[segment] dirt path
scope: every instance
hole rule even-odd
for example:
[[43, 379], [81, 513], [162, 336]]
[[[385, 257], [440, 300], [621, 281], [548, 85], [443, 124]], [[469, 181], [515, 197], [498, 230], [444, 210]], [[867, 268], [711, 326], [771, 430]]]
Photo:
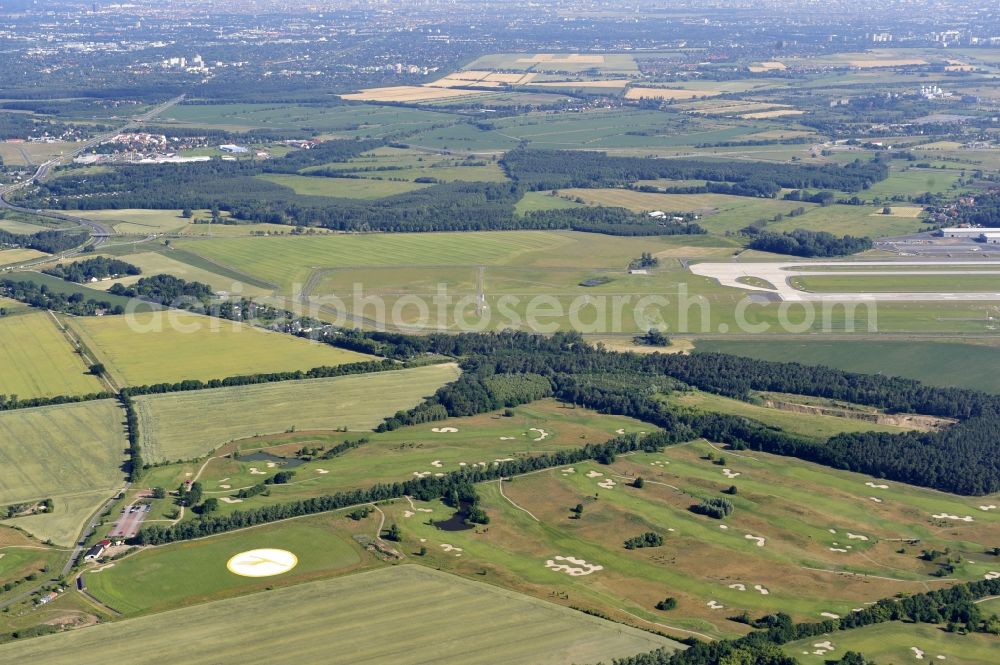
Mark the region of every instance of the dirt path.
[[532, 513], [526, 509], [520, 506], [511, 499], [505, 495], [502, 484], [505, 479], [501, 478], [497, 480], [500, 496], [502, 497], [514, 507], [519, 510], [529, 515], [533, 519], [537, 522], [541, 521]]

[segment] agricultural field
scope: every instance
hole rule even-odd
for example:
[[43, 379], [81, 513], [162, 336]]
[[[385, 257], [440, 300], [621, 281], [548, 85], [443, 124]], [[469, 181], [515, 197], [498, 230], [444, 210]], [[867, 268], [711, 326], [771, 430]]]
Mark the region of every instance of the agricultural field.
[[16, 395], [22, 399], [63, 395], [78, 395], [97, 392], [105, 389], [100, 380], [89, 373], [89, 369], [80, 355], [76, 353], [70, 342], [57, 327], [56, 323], [48, 312], [35, 311], [17, 316], [11, 315], [0, 317], [0, 339], [4, 340], [0, 348], [0, 395]]
[[299, 195], [358, 199], [375, 199], [405, 193], [426, 187], [428, 185], [404, 181], [344, 178], [335, 178], [300, 175], [269, 174], [256, 177], [292, 189]]
[[77, 149], [79, 144], [71, 142], [26, 142], [0, 141], [0, 162], [7, 166], [35, 166], [54, 158], [60, 157]]
[[888, 179], [877, 183], [864, 192], [864, 199], [871, 200], [877, 197], [884, 199], [895, 195], [916, 196], [926, 193], [938, 194], [951, 192], [953, 186], [960, 176], [959, 172], [954, 170], [920, 169], [911, 167], [904, 170], [893, 170]]
[[[99, 282], [91, 286], [96, 289], [106, 290], [116, 283], [130, 285], [145, 277], [162, 274], [169, 274], [185, 280], [207, 284], [215, 293], [225, 293], [250, 297], [270, 295], [274, 289], [264, 288], [232, 275], [223, 274], [173, 258], [178, 252], [166, 251], [141, 251], [135, 254], [122, 254], [117, 257], [142, 269], [141, 275]], [[143, 249], [143, 245], [137, 245], [136, 249]]]
[[[126, 442], [122, 425], [123, 413], [115, 400], [103, 400], [79, 403], [0, 412], [0, 462], [7, 468], [0, 482], [0, 505], [53, 498], [56, 504], [52, 514], [15, 518], [9, 521], [43, 538], [49, 537], [61, 544], [72, 542], [80, 528], [82, 519], [123, 485]], [[30, 456], [23, 455], [25, 450], [31, 450]]]
[[111, 227], [115, 233], [123, 235], [130, 234], [140, 234], [145, 235], [177, 232], [190, 225], [190, 221], [182, 217], [180, 210], [164, 210], [125, 209], [121, 210], [95, 210], [81, 211], [74, 213], [79, 217], [96, 221]]
[[356, 104], [333, 106], [317, 106], [270, 104], [182, 104], [170, 108], [158, 118], [158, 122], [189, 127], [216, 128], [233, 131], [244, 131], [257, 128], [263, 129], [290, 130], [308, 127], [330, 136], [349, 137], [376, 137], [402, 130], [410, 130], [443, 122], [454, 122], [453, 116], [431, 111]]
[[507, 176], [495, 161], [460, 159], [413, 150], [391, 147], [383, 147], [356, 157], [345, 163], [338, 163], [309, 167], [301, 171], [304, 175], [323, 169], [333, 169], [371, 180], [393, 180], [395, 185], [404, 185], [399, 180], [413, 181], [417, 178], [433, 178], [441, 182], [455, 181], [504, 182]]
[[697, 351], [728, 353], [775, 361], [798, 362], [810, 365], [823, 365], [843, 370], [864, 373], [878, 373], [915, 379], [932, 385], [957, 386], [1000, 394], [1000, 378], [993, 369], [1000, 360], [1000, 348], [988, 343], [944, 341], [940, 342], [909, 340], [888, 341], [868, 340], [713, 340], [705, 339], [696, 341]]
[[179, 310], [169, 310], [129, 315], [65, 319], [68, 326], [99, 359], [119, 385], [139, 385], [195, 379], [206, 380], [238, 375], [297, 370], [369, 360], [369, 356], [235, 322], [207, 317]]
[[561, 53], [557, 54], [547, 53], [528, 54], [522, 53], [484, 55], [467, 66], [468, 70], [492, 70], [571, 73], [595, 71], [602, 75], [638, 75], [638, 69], [633, 56], [626, 54], [593, 54]]
[[428, 86], [391, 86], [393, 87], [371, 88], [357, 92], [340, 95], [341, 99], [360, 102], [420, 103], [471, 97], [484, 97], [484, 92], [477, 90], [470, 90], [445, 87], [441, 88]]
[[458, 378], [459, 371], [453, 363], [372, 374], [232, 387], [186, 393], [141, 396], [134, 399], [140, 423], [140, 441], [145, 459], [155, 462], [203, 457], [221, 445], [237, 439], [289, 431], [328, 430], [344, 427], [350, 430], [372, 430], [386, 417], [414, 406], [446, 383]]
[[23, 263], [48, 256], [47, 254], [33, 249], [2, 249], [0, 252], [0, 266], [7, 266], [9, 265], [16, 266]]
[[[390, 661], [404, 665], [428, 662], [470, 665], [493, 663], [499, 651], [510, 664], [553, 665], [569, 662], [594, 662], [678, 645], [668, 640], [492, 586], [416, 566], [400, 566], [275, 590], [39, 639], [35, 641], [0, 646], [0, 659], [20, 660], [29, 657], [54, 665], [87, 662], [81, 654], [100, 653], [100, 660], [135, 661], [150, 653], [174, 651], [182, 640], [186, 647], [185, 660], [193, 665], [238, 661], [248, 665], [273, 663], [276, 648], [286, 659], [305, 665], [329, 663], [331, 653], [349, 653], [351, 663], [381, 663]], [[261, 648], [247, 649], [247, 635]], [[475, 635], [475, 649], [469, 649], [470, 634]], [[377, 614], [367, 611], [373, 607], [381, 608]], [[386, 635], [399, 636], [387, 641]]]
[[[1000, 534], [1000, 518], [977, 507], [985, 499], [952, 496], [758, 452], [737, 453], [701, 441], [667, 448], [663, 453], [623, 455], [609, 466], [589, 462], [512, 479], [480, 485], [481, 505], [491, 517], [489, 527], [446, 532], [428, 523], [404, 500], [384, 509], [399, 525], [406, 543], [426, 539], [430, 564], [465, 575], [485, 574], [487, 580], [542, 597], [561, 597], [578, 606], [601, 610], [620, 620], [677, 635], [707, 638], [744, 634], [746, 627], [727, 619], [746, 609], [753, 617], [781, 610], [801, 621], [819, 621], [831, 613], [842, 616], [865, 603], [900, 593], [914, 593], [946, 584], [929, 575], [935, 568], [919, 559], [921, 548], [950, 547], [964, 559], [951, 577], [963, 580], [980, 579], [996, 565], [982, 559], [983, 549]], [[721, 521], [695, 514], [690, 507], [732, 485], [737, 487], [733, 514]], [[661, 533], [664, 545], [628, 551], [622, 541], [647, 531]], [[940, 512], [972, 516], [976, 523], [950, 522], [932, 517]], [[677, 598], [677, 609], [666, 613], [653, 608], [665, 595]], [[413, 502], [417, 509], [448, 510], [440, 504]], [[642, 489], [631, 486], [638, 475], [645, 479]], [[579, 520], [570, 509], [582, 504]], [[919, 539], [916, 546], [894, 539]], [[573, 558], [562, 566], [557, 557]]]
[[[963, 635], [946, 632], [942, 626], [930, 624], [913, 624], [901, 622], [891, 622], [844, 632], [837, 632], [787, 644], [782, 648], [786, 654], [796, 657], [802, 665], [822, 665], [832, 658], [837, 658], [851, 650], [863, 653], [874, 662], [886, 665], [910, 665], [916, 661], [943, 662], [960, 665], [980, 665], [995, 662], [997, 645], [995, 636], [980, 634]], [[827, 651], [825, 642], [834, 648]]]

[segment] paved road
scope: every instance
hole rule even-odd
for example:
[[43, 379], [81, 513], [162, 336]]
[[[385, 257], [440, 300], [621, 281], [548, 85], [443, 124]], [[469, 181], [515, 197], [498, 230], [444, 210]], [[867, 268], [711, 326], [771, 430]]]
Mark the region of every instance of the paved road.
[[[820, 262], [803, 260], [795, 262], [695, 263], [688, 268], [693, 274], [716, 279], [723, 286], [778, 295], [782, 300], [792, 302], [860, 302], [883, 301], [987, 301], [1000, 300], [1000, 292], [934, 292], [814, 293], [798, 290], [789, 283], [790, 278], [804, 276], [882, 276], [887, 277], [901, 275], [1000, 275], [1000, 261], [979, 260], [975, 261], [943, 261], [939, 260], [907, 261], [858, 261]], [[744, 283], [738, 280], [748, 277], [763, 279], [774, 286], [774, 290]], [[910, 270], [868, 270], [883, 266], [913, 268]], [[946, 266], [951, 269], [929, 271], [920, 269], [930, 266]], [[973, 269], [985, 266], [999, 270]], [[809, 266], [810, 270], [803, 270], [802, 266]], [[855, 269], [846, 271], [845, 265]]]
[[91, 245], [96, 247], [102, 244], [115, 233], [110, 228], [97, 222], [59, 212], [36, 210], [14, 205], [6, 200], [10, 193], [46, 179], [55, 167], [64, 160], [73, 158], [85, 151], [123, 132], [128, 131], [155, 117], [184, 99], [184, 95], [180, 95], [131, 120], [125, 125], [113, 132], [95, 137], [81, 144], [69, 154], [49, 160], [38, 166], [35, 173], [29, 178], [22, 182], [0, 188], [0, 207], [24, 213], [75, 223], [88, 229], [91, 236]]

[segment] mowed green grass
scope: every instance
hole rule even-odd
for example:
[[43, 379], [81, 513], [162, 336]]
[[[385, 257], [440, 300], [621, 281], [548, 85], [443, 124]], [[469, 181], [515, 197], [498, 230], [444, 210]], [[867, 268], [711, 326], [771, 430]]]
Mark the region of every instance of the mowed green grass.
[[176, 310], [132, 314], [131, 315], [75, 318], [66, 321], [89, 349], [94, 352], [120, 385], [140, 385], [194, 379], [206, 380], [238, 375], [298, 370], [370, 360], [370, 356], [232, 321], [227, 321]]
[[427, 187], [428, 185], [406, 181], [380, 180], [357, 178], [332, 178], [319, 176], [274, 174], [260, 175], [256, 178], [291, 188], [299, 195], [357, 199], [376, 199], [404, 193]]
[[189, 281], [201, 282], [210, 286], [215, 293], [222, 292], [250, 297], [269, 295], [274, 291], [239, 279], [234, 276], [221, 274], [208, 269], [178, 260], [172, 257], [170, 252], [159, 252], [145, 251], [116, 257], [138, 267], [143, 271], [141, 275], [106, 281], [91, 285], [95, 288], [103, 290], [110, 288], [115, 282], [130, 285], [143, 278], [155, 275], [168, 274]]
[[52, 665], [142, 661], [151, 654], [175, 652], [182, 647], [185, 661], [191, 665], [272, 665], [277, 662], [313, 665], [398, 663], [404, 665], [432, 662], [444, 665], [487, 665], [500, 661], [513, 665], [560, 665], [573, 662], [596, 662], [677, 645], [663, 638], [501, 589], [416, 566], [399, 566], [330, 580], [301, 585], [23, 642], [0, 646], [0, 659], [12, 662], [31, 660]]
[[[266, 587], [298, 583], [355, 567], [363, 563], [370, 567], [378, 560], [367, 554], [350, 536], [352, 532], [373, 534], [378, 524], [377, 515], [363, 522], [353, 522], [341, 512], [321, 515], [244, 530], [219, 536], [146, 549], [118, 562], [110, 569], [85, 574], [88, 591], [104, 603], [126, 615], [152, 612], [262, 590]], [[232, 573], [225, 567], [231, 556], [258, 548], [277, 548], [292, 552], [298, 559], [298, 564], [288, 572], [267, 578], [251, 578]]]
[[125, 458], [126, 442], [122, 423], [124, 413], [113, 399], [0, 412], [0, 465], [5, 471], [0, 476], [0, 505], [24, 501], [118, 488], [124, 479], [122, 468]]
[[[957, 497], [755, 451], [728, 451], [701, 441], [666, 448], [662, 453], [622, 455], [611, 465], [584, 462], [503, 482], [503, 496], [496, 481], [478, 485], [483, 508], [492, 517], [488, 529], [441, 532], [403, 500], [383, 509], [401, 528], [406, 543], [426, 539], [428, 564], [475, 578], [485, 569], [486, 578], [543, 597], [567, 594], [574, 605], [608, 613], [618, 619], [675, 634], [708, 637], [736, 636], [746, 631], [727, 618], [744, 610], [754, 616], [783, 611], [802, 621], [821, 621], [825, 611], [845, 616], [852, 608], [899, 593], [915, 593], [949, 584], [930, 576], [935, 567], [918, 559], [922, 548], [950, 548], [963, 559], [951, 577], [964, 581], [981, 579], [995, 564], [982, 558], [983, 547], [1000, 535], [1000, 517], [977, 509], [980, 503], [996, 503], [993, 497]], [[695, 514], [689, 509], [706, 497], [717, 497], [732, 484], [738, 488], [733, 515], [719, 521]], [[556, 556], [573, 556], [604, 569], [574, 578], [544, 565]], [[664, 546], [628, 551], [622, 541], [648, 531], [656, 531], [665, 537]], [[931, 516], [942, 511], [974, 517], [974, 523], [942, 524]], [[678, 609], [664, 614], [653, 607], [666, 596], [677, 597]], [[440, 502], [416, 503], [416, 508], [451, 514]], [[583, 504], [582, 519], [570, 519], [572, 506]], [[461, 558], [445, 550], [444, 544], [462, 548]], [[706, 459], [709, 454], [726, 457], [723, 466]], [[630, 486], [636, 476], [645, 478], [641, 489]], [[901, 544], [899, 538], [920, 539], [919, 545]], [[707, 605], [713, 600], [724, 606], [716, 611]], [[747, 535], [764, 539], [761, 546]]]
[[729, 353], [767, 360], [829, 366], [843, 370], [864, 373], [879, 373], [916, 379], [932, 385], [955, 386], [1000, 393], [1000, 380], [995, 369], [1000, 361], [1000, 347], [970, 343], [928, 342], [902, 339], [897, 341], [849, 340], [798, 341], [786, 340], [706, 340], [697, 340], [696, 347], [698, 351]]
[[303, 284], [314, 269], [354, 266], [451, 265], [480, 265], [506, 262], [525, 252], [556, 248], [567, 243], [566, 238], [558, 233], [528, 231], [507, 232], [343, 235], [317, 237], [241, 238], [177, 242], [178, 246], [217, 262], [290, 289], [294, 283]]
[[[966, 635], [946, 632], [941, 625], [889, 622], [847, 631], [839, 631], [787, 644], [782, 647], [785, 653], [795, 658], [803, 665], [823, 665], [832, 659], [841, 658], [847, 650], [859, 652], [880, 665], [910, 665], [916, 662], [942, 662], [954, 665], [992, 665], [997, 662], [997, 654], [1000, 649], [1000, 637], [981, 633]], [[822, 656], [814, 653], [818, 649], [814, 645], [828, 640], [835, 649]], [[924, 652], [922, 660], [916, 660], [913, 646]]]
[[59, 330], [48, 312], [35, 311], [16, 316], [0, 317], [0, 394], [17, 396], [22, 399], [93, 393], [103, 389], [100, 379], [90, 374], [81, 356], [76, 353], [71, 344]]
[[189, 225], [190, 221], [182, 217], [181, 210], [153, 209], [121, 209], [119, 210], [100, 210], [80, 211], [76, 214], [83, 218], [100, 222], [113, 228], [117, 234], [141, 234], [164, 233], [177, 231]]
[[446, 383], [455, 380], [460, 372], [455, 364], [443, 364], [373, 374], [232, 387], [209, 390], [137, 397], [135, 401], [140, 423], [140, 437], [144, 458], [154, 462], [202, 457], [221, 445], [233, 440], [259, 435], [296, 430], [331, 430], [342, 427], [352, 430], [372, 430], [386, 417], [414, 406]]
[[943, 274], [900, 275], [889, 272], [884, 275], [832, 275], [798, 276], [791, 279], [792, 285], [802, 290], [821, 293], [917, 293], [959, 293], [974, 292], [995, 293], [1000, 292], [1000, 275], [986, 275], [970, 273], [965, 275]]

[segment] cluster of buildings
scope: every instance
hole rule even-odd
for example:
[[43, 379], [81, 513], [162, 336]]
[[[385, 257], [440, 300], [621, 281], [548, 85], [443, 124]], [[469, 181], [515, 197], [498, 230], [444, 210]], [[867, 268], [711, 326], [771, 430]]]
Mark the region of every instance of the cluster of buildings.
[[1000, 244], [1000, 228], [993, 230], [989, 230], [978, 227], [945, 227], [935, 232], [939, 237], [950, 238], [970, 239], [988, 244]]

